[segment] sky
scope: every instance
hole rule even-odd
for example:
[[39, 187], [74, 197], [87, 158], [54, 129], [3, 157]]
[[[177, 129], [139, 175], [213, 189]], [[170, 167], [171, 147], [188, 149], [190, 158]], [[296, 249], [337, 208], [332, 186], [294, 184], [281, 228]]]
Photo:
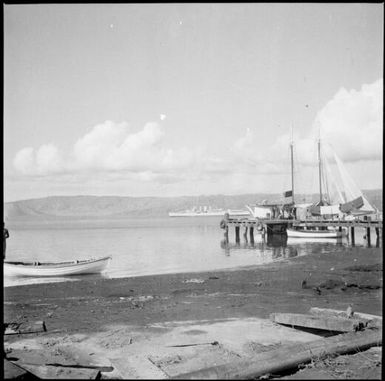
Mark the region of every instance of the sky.
[[383, 107], [383, 4], [317, 4], [208, 3], [204, 4], [54, 4], [4, 5], [4, 202], [57, 195], [102, 195], [171, 197], [184, 195], [266, 193], [282, 193], [290, 186], [290, 141], [294, 143], [296, 176], [311, 190], [317, 183], [316, 156], [317, 139], [332, 145], [360, 189], [382, 189]]

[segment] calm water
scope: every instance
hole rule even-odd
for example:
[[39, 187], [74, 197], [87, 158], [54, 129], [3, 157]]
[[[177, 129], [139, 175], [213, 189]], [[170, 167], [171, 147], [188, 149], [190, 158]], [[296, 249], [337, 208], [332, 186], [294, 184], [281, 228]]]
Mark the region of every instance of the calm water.
[[102, 275], [92, 275], [80, 277], [54, 278], [15, 278], [4, 275], [4, 286], [8, 286], [35, 283], [65, 281], [99, 277], [114, 278], [167, 273], [188, 272], [234, 268], [257, 265], [298, 256], [321, 252], [340, 252], [346, 250], [382, 250], [376, 247], [375, 233], [372, 231], [372, 247], [367, 249], [363, 229], [356, 229], [356, 246], [352, 249], [347, 238], [338, 241], [334, 240], [307, 241], [302, 239], [288, 239], [284, 236], [273, 236], [273, 239], [264, 240], [259, 234], [255, 234], [255, 241], [253, 245], [241, 236], [241, 243], [236, 246], [234, 229], [229, 229], [229, 238], [230, 244], [226, 246], [223, 241], [223, 230], [219, 229], [220, 217], [172, 218], [108, 220], [91, 220], [32, 222], [7, 222], [10, 237], [7, 241], [7, 260], [34, 261], [57, 261], [93, 258], [110, 255], [112, 259], [108, 268]]

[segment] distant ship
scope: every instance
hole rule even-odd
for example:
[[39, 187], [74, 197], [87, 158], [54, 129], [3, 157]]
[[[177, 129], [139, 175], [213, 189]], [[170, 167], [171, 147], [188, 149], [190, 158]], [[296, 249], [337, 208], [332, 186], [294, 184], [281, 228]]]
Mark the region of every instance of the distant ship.
[[199, 207], [194, 207], [191, 209], [181, 211], [171, 212], [168, 213], [170, 217], [191, 217], [208, 216], [206, 217], [213, 216], [224, 216], [226, 212], [231, 216], [250, 216], [250, 212], [246, 210], [237, 210], [217, 208], [213, 208], [206, 206], [201, 206]]

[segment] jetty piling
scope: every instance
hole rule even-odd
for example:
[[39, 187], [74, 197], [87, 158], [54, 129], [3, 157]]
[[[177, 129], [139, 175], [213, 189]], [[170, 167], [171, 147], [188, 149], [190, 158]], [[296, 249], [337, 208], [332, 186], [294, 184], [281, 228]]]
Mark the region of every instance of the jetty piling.
[[350, 229], [351, 242], [352, 246], [355, 246], [355, 232], [354, 228], [355, 230], [354, 226], [351, 226]]
[[371, 245], [371, 240], [370, 231], [370, 227], [368, 227], [366, 228], [366, 232], [367, 246], [370, 247]]
[[364, 228], [366, 232], [365, 238], [367, 242], [367, 246], [371, 247], [371, 229], [374, 228], [376, 233], [376, 245], [378, 246], [382, 245], [382, 221], [362, 220], [349, 221], [343, 220], [306, 220], [284, 219], [274, 219], [232, 218], [225, 216], [225, 219], [221, 221], [221, 227], [225, 229], [225, 235], [229, 228], [229, 227], [234, 226], [235, 230], [235, 239], [236, 243], [240, 243], [240, 228], [242, 227], [243, 235], [246, 243], [249, 231], [250, 242], [254, 244], [254, 228], [258, 226], [258, 230], [262, 230], [262, 236], [267, 235], [267, 237], [278, 234], [286, 234], [286, 230], [288, 227], [299, 226], [304, 226], [320, 228], [335, 227], [341, 232], [343, 228], [347, 228], [350, 237], [352, 246], [355, 246], [355, 228]]
[[236, 243], [239, 243], [240, 241], [240, 227], [241, 226], [237, 225], [235, 227], [235, 237]]
[[249, 227], [250, 243], [253, 244], [254, 244], [254, 227], [252, 226]]
[[247, 243], [248, 241], [247, 232], [248, 234], [248, 227], [247, 225], [243, 225], [243, 234], [245, 242]]
[[381, 230], [377, 227], [375, 228], [376, 236], [376, 247], [379, 247], [380, 245], [380, 241], [382, 238], [382, 230]]

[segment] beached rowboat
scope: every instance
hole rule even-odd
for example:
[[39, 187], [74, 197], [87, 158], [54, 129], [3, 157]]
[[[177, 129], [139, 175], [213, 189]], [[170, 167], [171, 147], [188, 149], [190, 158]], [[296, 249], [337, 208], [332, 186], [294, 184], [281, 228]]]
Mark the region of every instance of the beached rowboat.
[[4, 262], [4, 274], [10, 276], [21, 276], [44, 277], [52, 277], [76, 275], [98, 273], [104, 270], [107, 266], [111, 258], [110, 256], [96, 259], [80, 260], [68, 262], [58, 262], [54, 263], [50, 262], [12, 262], [8, 261]]

